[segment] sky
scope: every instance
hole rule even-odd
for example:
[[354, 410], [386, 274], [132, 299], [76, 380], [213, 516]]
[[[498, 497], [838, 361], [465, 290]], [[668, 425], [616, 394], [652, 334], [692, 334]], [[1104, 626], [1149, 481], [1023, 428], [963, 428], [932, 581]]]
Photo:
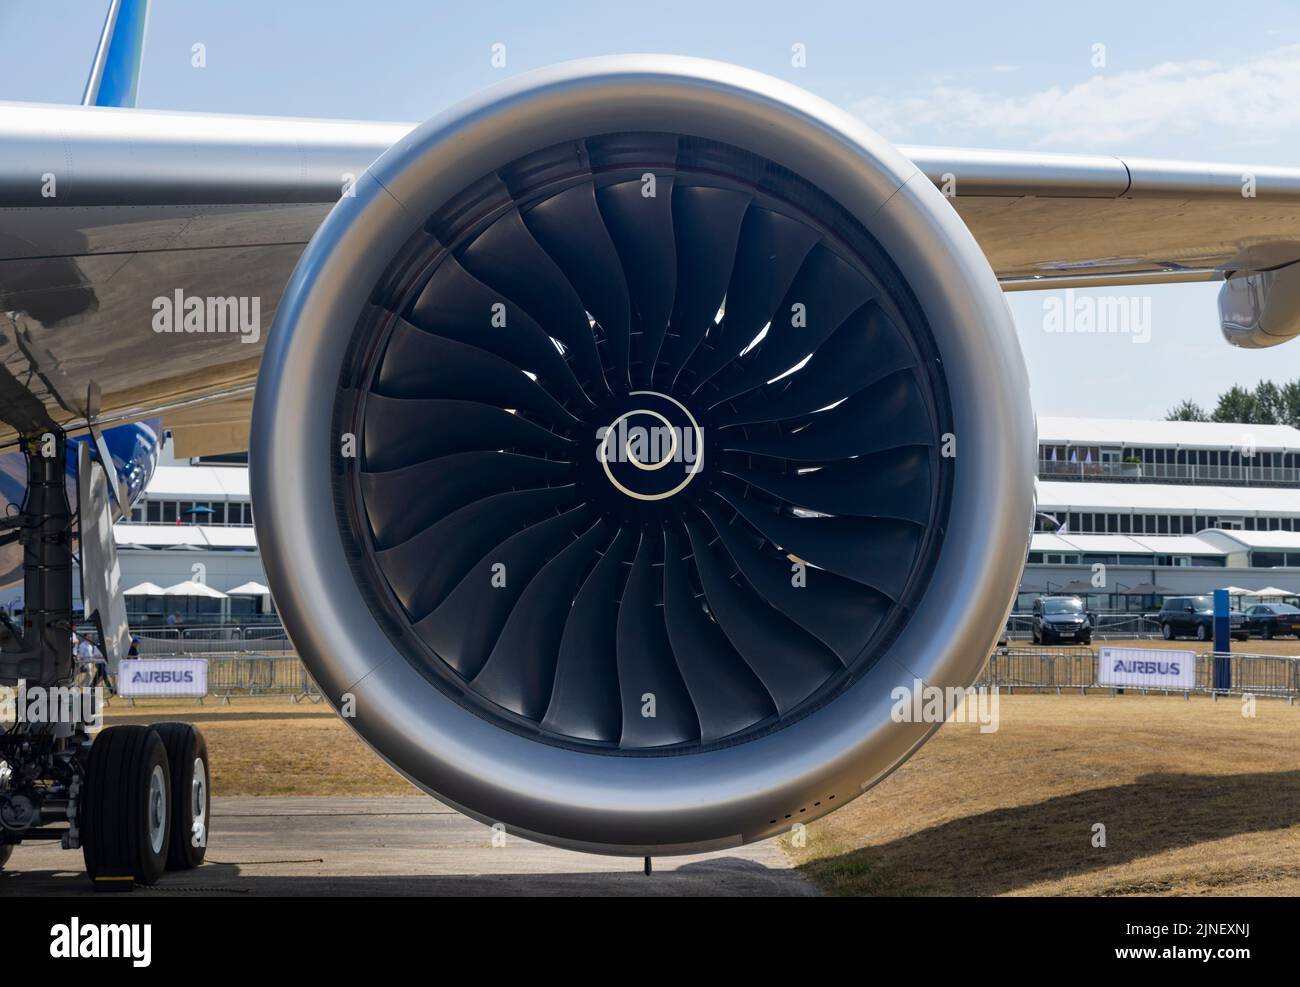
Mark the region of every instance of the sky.
[[[1219, 3], [925, 3], [658, 0], [642, 3], [343, 0], [153, 0], [148, 26], [138, 105], [162, 109], [418, 122], [504, 77], [570, 58], [628, 52], [669, 52], [733, 62], [792, 81], [852, 111], [893, 141], [922, 144], [1119, 154], [1267, 165], [1300, 166], [1300, 6], [1266, 0], [1239, 9]], [[1008, 294], [1031, 377], [1035, 409], [1039, 414], [1155, 418], [1186, 397], [1209, 407], [1227, 386], [1300, 377], [1300, 343], [1263, 351], [1234, 350], [1219, 335], [1216, 302], [1217, 284], [1096, 290], [1150, 305], [1151, 331], [1147, 334], [1078, 335], [1046, 331], [1044, 292]], [[106, 9], [105, 0], [0, 0], [0, 38], [6, 59], [0, 100], [78, 102]], [[792, 66], [793, 45], [804, 45], [806, 65]], [[504, 45], [505, 67], [492, 65], [496, 45]], [[203, 45], [204, 67], [193, 66], [195, 44]]]

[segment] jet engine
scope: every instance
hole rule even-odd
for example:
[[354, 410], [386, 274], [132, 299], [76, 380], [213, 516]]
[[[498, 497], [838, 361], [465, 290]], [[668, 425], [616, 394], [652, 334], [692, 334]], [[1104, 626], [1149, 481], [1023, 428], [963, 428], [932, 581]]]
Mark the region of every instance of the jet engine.
[[908, 159], [850, 115], [786, 83], [732, 66], [679, 57], [633, 56], [574, 62], [520, 77], [424, 124], [382, 155], [342, 197], [307, 248], [279, 305], [257, 387], [250, 454], [257, 533], [276, 601], [297, 650], [325, 695], [366, 743], [414, 784], [476, 818], [527, 838], [580, 850], [637, 855], [698, 852], [770, 837], [842, 806], [890, 773], [938, 727], [911, 716], [915, 690], [969, 686], [999, 635], [1017, 588], [1033, 517], [1034, 427], [1022, 357], [1002, 292], [981, 251], [945, 198]]

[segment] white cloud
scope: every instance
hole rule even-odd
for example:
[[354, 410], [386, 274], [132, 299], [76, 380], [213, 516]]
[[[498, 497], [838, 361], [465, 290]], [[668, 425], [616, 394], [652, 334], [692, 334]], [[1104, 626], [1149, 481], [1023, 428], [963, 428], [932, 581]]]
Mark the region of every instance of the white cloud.
[[1063, 145], [1073, 148], [1115, 148], [1151, 134], [1191, 134], [1209, 131], [1221, 136], [1238, 134], [1243, 142], [1259, 143], [1262, 138], [1295, 132], [1300, 122], [1300, 44], [1275, 49], [1234, 65], [1207, 60], [1167, 62], [1144, 69], [1096, 75], [1070, 87], [1055, 86], [1022, 96], [1008, 96], [945, 83], [897, 96], [872, 95], [856, 102], [852, 108], [863, 120], [893, 140], [956, 140], [975, 133], [986, 146], [988, 137], [1009, 138], [1035, 146]]

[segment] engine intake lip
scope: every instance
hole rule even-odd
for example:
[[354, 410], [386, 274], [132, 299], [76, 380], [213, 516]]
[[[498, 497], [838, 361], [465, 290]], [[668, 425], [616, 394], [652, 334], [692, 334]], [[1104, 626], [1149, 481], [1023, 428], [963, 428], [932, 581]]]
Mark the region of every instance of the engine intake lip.
[[[804, 822], [850, 799], [896, 767], [937, 725], [892, 722], [890, 692], [913, 684], [966, 685], [974, 678], [1004, 619], [1019, 578], [1033, 511], [1033, 428], [1023, 364], [1001, 291], [976, 244], [936, 189], [890, 146], [846, 114], [784, 83], [728, 66], [684, 58], [639, 56], [574, 63], [516, 79], [421, 127], [385, 154], [340, 202], [310, 244], [282, 299], [263, 364], [254, 413], [252, 463], [259, 540], [285, 623], [307, 665], [333, 706], [349, 703], [351, 724], [368, 744], [416, 784], [477, 818], [554, 845], [628, 854], [690, 852], [760, 839], [784, 829], [786, 813], [808, 806]], [[334, 418], [339, 403], [331, 386], [353, 354], [355, 328], [389, 262], [431, 214], [463, 187], [465, 175], [484, 175], [534, 149], [600, 132], [679, 132], [731, 144], [788, 167], [833, 198], [876, 239], [915, 291], [942, 360], [958, 448], [951, 505], [936, 569], [911, 618], [878, 661], [831, 702], [777, 732], [683, 757], [611, 757], [534, 741], [484, 720], [429, 685], [393, 645], [391, 634], [356, 591], [366, 585], [363, 559], [348, 547], [333, 502], [322, 502], [318, 492], [335, 484], [334, 449], [357, 422]], [[310, 422], [332, 422], [330, 435], [312, 434]]]

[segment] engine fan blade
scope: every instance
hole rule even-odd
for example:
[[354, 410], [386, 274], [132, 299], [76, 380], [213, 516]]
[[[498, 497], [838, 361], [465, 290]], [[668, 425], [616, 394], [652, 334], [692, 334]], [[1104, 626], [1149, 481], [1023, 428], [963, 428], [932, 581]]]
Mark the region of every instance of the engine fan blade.
[[797, 506], [819, 513], [901, 519], [924, 525], [929, 519], [931, 484], [928, 447], [906, 446], [879, 453], [834, 463], [804, 473], [778, 474], [726, 464], [721, 471]]
[[698, 518], [687, 519], [687, 529], [707, 604], [725, 635], [767, 690], [780, 713], [784, 713], [805, 699], [839, 667], [839, 660], [819, 642], [770, 607], [748, 587], [743, 588], [732, 579], [729, 563], [720, 556], [720, 546], [711, 545], [708, 531]]
[[544, 568], [546, 562], [564, 547], [573, 543], [574, 532], [583, 530], [590, 522], [590, 510], [584, 505], [527, 527], [489, 550], [462, 578], [438, 606], [414, 626], [417, 633], [445, 662], [462, 675], [471, 679], [483, 669], [516, 604]]
[[755, 724], [775, 714], [776, 708], [769, 694], [752, 670], [735, 651], [720, 628], [707, 614], [701, 602], [695, 599], [690, 583], [688, 564], [683, 558], [684, 541], [671, 528], [666, 534], [664, 585], [665, 621], [671, 646], [699, 719], [702, 741], [706, 743], [723, 738]]
[[[454, 453], [478, 450], [511, 449], [567, 460], [572, 450], [568, 439], [498, 407], [469, 401], [446, 399], [403, 399], [372, 395], [367, 400], [364, 435], [364, 460], [366, 471], [383, 472]], [[437, 428], [411, 429], [410, 422], [422, 420], [437, 422]]]
[[363, 472], [361, 476], [362, 493], [377, 548], [382, 549], [401, 543], [452, 512], [487, 495], [522, 488], [537, 488], [562, 483], [571, 475], [572, 467], [568, 463], [497, 451], [474, 451], [442, 457], [388, 472]]
[[773, 544], [801, 559], [877, 590], [896, 600], [900, 597], [907, 575], [912, 570], [922, 530], [910, 522], [887, 519], [847, 517], [799, 517], [777, 513], [723, 491], [721, 496]]
[[621, 588], [624, 562], [636, 539], [635, 529], [623, 528], [597, 562], [578, 591], [567, 617], [559, 649], [552, 695], [541, 727], [561, 734], [594, 741], [614, 743], [620, 739], [623, 716], [618, 674], [617, 649], [618, 596]]
[[547, 384], [583, 409], [592, 409], [591, 401], [552, 339], [522, 308], [470, 275], [452, 255], [446, 254], [407, 315], [409, 321], [430, 332], [495, 353], [523, 370], [531, 371]]
[[810, 252], [794, 282], [773, 315], [768, 331], [761, 343], [724, 378], [714, 378], [718, 389], [708, 397], [710, 405], [720, 404], [784, 374], [819, 348], [849, 317], [872, 297], [875, 291], [862, 274], [823, 245], [818, 243]]
[[700, 726], [672, 652], [659, 602], [659, 577], [653, 562], [658, 532], [643, 532], [619, 607], [616, 633], [618, 670], [623, 716], [620, 746], [640, 748], [663, 746], [692, 740], [700, 737]]
[[748, 194], [712, 187], [679, 185], [674, 192], [673, 211], [677, 256], [677, 291], [670, 323], [671, 335], [665, 342], [655, 377], [657, 386], [672, 388], [678, 374], [712, 326], [723, 302], [733, 266], [743, 218], [752, 200]]
[[834, 407], [818, 413], [796, 431], [772, 431], [746, 427], [747, 435], [738, 428], [721, 429], [721, 444], [723, 449], [772, 456], [804, 462], [827, 462], [865, 455], [906, 445], [932, 445], [934, 436], [927, 404], [911, 372], [902, 371], [851, 397]]
[[769, 322], [807, 255], [817, 241], [819, 235], [808, 225], [765, 208], [754, 206], [747, 211], [743, 220], [733, 268], [726, 295], [726, 311], [722, 322], [711, 329], [686, 366], [692, 380], [689, 388], [694, 391], [735, 358]]
[[527, 718], [539, 720], [546, 714], [552, 695], [563, 631], [573, 603], [574, 595], [589, 567], [592, 554], [609, 540], [603, 520], [598, 522], [548, 562], [524, 588], [508, 617], [486, 662], [471, 682], [473, 689], [490, 700]]
[[633, 338], [631, 375], [634, 386], [648, 386], [674, 303], [677, 270], [672, 214], [673, 176], [667, 175], [656, 178], [655, 195], [645, 195], [642, 179], [599, 188], [596, 196], [601, 213], [621, 258], [635, 317], [636, 334]]
[[514, 491], [488, 497], [454, 512], [407, 541], [376, 553], [377, 559], [399, 601], [413, 620], [421, 620], [439, 604], [477, 561], [516, 532], [572, 505], [575, 499], [575, 487], [566, 486], [537, 490]]
[[594, 184], [585, 182], [543, 200], [523, 213], [524, 222], [539, 243], [554, 259], [576, 290], [584, 305], [603, 331], [608, 352], [604, 360], [610, 380], [621, 390], [629, 389], [631, 321], [629, 294], [621, 261], [597, 205]]
[[[764, 551], [750, 534], [726, 520], [715, 504], [704, 504], [703, 509], [737, 567], [760, 595], [789, 618], [833, 650], [846, 666], [853, 661], [867, 644], [888, 608], [889, 600], [826, 570], [805, 565], [800, 574], [790, 559], [771, 551]], [[796, 586], [796, 577], [803, 581]]]
[[589, 389], [594, 385], [601, 393], [609, 390], [596, 349], [586, 311], [568, 278], [533, 237], [517, 210], [510, 209], [470, 242], [458, 255], [462, 266], [478, 280], [518, 303], [535, 321], [566, 346]]
[[511, 363], [486, 350], [424, 331], [400, 319], [387, 345], [375, 392], [391, 398], [445, 398], [475, 401], [512, 409], [520, 408], [532, 411], [556, 426], [566, 428], [580, 423], [539, 385]]
[[735, 402], [736, 410], [717, 408], [709, 415], [710, 424], [716, 427], [780, 420], [808, 415], [856, 393], [897, 371], [917, 366], [916, 358], [898, 328], [876, 303], [870, 302], [847, 319], [825, 344], [818, 348], [802, 369], [761, 390], [742, 396]]

